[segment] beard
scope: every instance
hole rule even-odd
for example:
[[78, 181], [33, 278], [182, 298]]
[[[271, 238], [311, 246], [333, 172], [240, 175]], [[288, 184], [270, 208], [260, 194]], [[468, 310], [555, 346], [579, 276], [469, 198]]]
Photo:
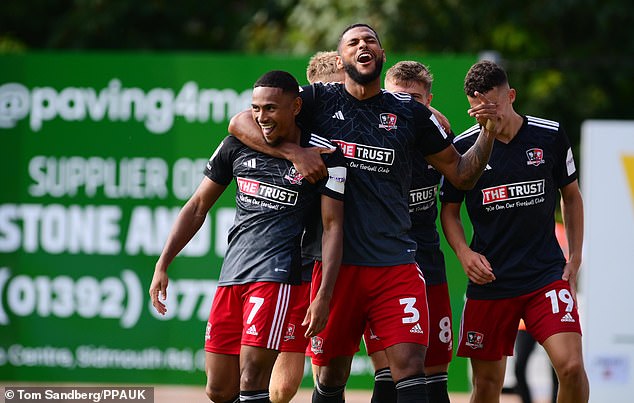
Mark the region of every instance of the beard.
[[344, 70], [353, 81], [361, 85], [365, 85], [373, 81], [379, 77], [381, 73], [382, 69], [383, 63], [382, 59], [376, 59], [375, 69], [372, 72], [365, 74], [360, 73], [354, 65], [355, 64], [350, 64], [344, 63]]

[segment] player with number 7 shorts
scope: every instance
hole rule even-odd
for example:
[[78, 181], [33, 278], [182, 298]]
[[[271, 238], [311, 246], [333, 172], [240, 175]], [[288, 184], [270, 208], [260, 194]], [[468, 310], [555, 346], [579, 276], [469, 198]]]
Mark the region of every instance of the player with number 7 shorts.
[[328, 320], [330, 299], [341, 261], [343, 230], [343, 199], [347, 172], [344, 157], [334, 144], [299, 127], [294, 120], [301, 108], [299, 85], [293, 76], [284, 71], [271, 71], [260, 77], [255, 83], [252, 96], [251, 115], [266, 143], [275, 146], [283, 141], [293, 142], [302, 147], [318, 145], [330, 150], [322, 155], [330, 175], [316, 183], [310, 183], [299, 174], [290, 161], [269, 156], [246, 146], [233, 136], [227, 136], [212, 155], [204, 171], [205, 177], [192, 197], [182, 209], [173, 227], [156, 267], [150, 291], [153, 304], [159, 313], [165, 313], [166, 307], [159, 299], [160, 294], [165, 295], [167, 284], [167, 266], [201, 226], [210, 208], [230, 183], [236, 179], [236, 215], [228, 236], [228, 245], [205, 333], [206, 369], [207, 379], [206, 392], [211, 401], [220, 402], [248, 401], [254, 403], [269, 402], [269, 378], [288, 324], [287, 312], [298, 302], [297, 291], [300, 287], [302, 262], [300, 241], [308, 218], [322, 214], [325, 262], [327, 280], [314, 292], [318, 295], [309, 306], [306, 315], [307, 337], [319, 333]]

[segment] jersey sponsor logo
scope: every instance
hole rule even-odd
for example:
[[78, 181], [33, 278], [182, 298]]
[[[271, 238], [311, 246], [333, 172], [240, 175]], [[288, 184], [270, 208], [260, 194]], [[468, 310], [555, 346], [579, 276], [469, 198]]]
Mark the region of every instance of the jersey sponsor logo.
[[412, 333], [422, 334], [424, 333], [422, 328], [419, 323], [416, 323], [412, 328], [410, 331]]
[[253, 335], [253, 336], [257, 336], [258, 334], [257, 330], [255, 326], [256, 325], [252, 325], [246, 330], [246, 334]]
[[205, 333], [205, 341], [206, 341], [210, 340], [211, 336], [210, 334], [211, 332], [211, 323], [207, 322]]
[[385, 129], [389, 131], [393, 129], [397, 129], [396, 120], [397, 122], [397, 117], [395, 114], [389, 113], [381, 113], [379, 116], [380, 121], [379, 128]]
[[544, 163], [545, 163], [543, 150], [539, 148], [532, 148], [528, 150], [527, 149], [526, 153], [528, 161], [527, 160], [527, 165], [539, 166], [540, 165]]
[[479, 332], [472, 331], [468, 331], [470, 332], [467, 332], [467, 337], [466, 346], [470, 347], [473, 349], [481, 349], [483, 348], [483, 344], [484, 334]]
[[332, 140], [338, 144], [346, 158], [368, 162], [385, 165], [392, 165], [395, 158], [395, 152], [391, 149], [369, 146], [361, 144], [345, 142], [340, 140]]
[[315, 354], [322, 354], [323, 352], [323, 340], [322, 338], [317, 336], [313, 336], [311, 339], [311, 351]]
[[295, 325], [291, 323], [290, 322], [287, 326], [285, 336], [284, 334], [283, 340], [286, 341], [294, 340], [295, 338], [295, 334], [294, 336], [295, 330]]
[[288, 180], [291, 184], [297, 185], [301, 184], [303, 177], [296, 169], [293, 165], [292, 167], [289, 168], [284, 176], [284, 179]]
[[576, 322], [575, 320], [570, 313], [566, 313], [561, 319], [561, 322], [569, 322], [573, 323]]
[[541, 180], [522, 182], [503, 185], [482, 189], [483, 199], [483, 205], [504, 201], [518, 199], [528, 198], [544, 194], [545, 180], [541, 179]]
[[432, 202], [435, 200], [437, 193], [437, 186], [433, 186], [410, 190], [409, 195], [409, 203], [410, 207], [418, 205]]
[[255, 180], [238, 177], [237, 182], [239, 191], [243, 193], [251, 196], [285, 205], [290, 205], [292, 206], [296, 204], [298, 199], [298, 192], [290, 190], [277, 186]]

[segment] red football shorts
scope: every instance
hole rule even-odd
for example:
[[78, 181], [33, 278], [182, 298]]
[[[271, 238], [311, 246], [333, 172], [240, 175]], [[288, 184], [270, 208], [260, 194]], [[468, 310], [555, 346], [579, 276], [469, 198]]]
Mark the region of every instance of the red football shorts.
[[[452, 318], [452, 314], [447, 283], [435, 285], [427, 285], [426, 288], [428, 305], [430, 329], [429, 332], [429, 343], [425, 358], [425, 366], [427, 367], [450, 363], [453, 355]], [[363, 336], [368, 355], [384, 349], [382, 342], [367, 325]]]
[[308, 325], [302, 327], [302, 323], [306, 315], [310, 302], [310, 296], [311, 282], [302, 282], [302, 284], [292, 286], [292, 303], [288, 313], [286, 330], [283, 336], [280, 352], [298, 352], [305, 353], [310, 340], [305, 337], [305, 333], [308, 328]]
[[[429, 337], [429, 328], [426, 293], [424, 279], [417, 265], [413, 263], [398, 266], [378, 267], [342, 265], [338, 276], [330, 306], [331, 310], [326, 328], [318, 335], [311, 339], [310, 354], [315, 365], [324, 366], [328, 364], [331, 358], [341, 356], [352, 356], [358, 351], [361, 337], [367, 324], [371, 327], [386, 348], [399, 343], [414, 343], [427, 346]], [[311, 298], [315, 296], [321, 281], [322, 266], [320, 262], [316, 262], [313, 272], [313, 283]]]
[[493, 300], [481, 300], [467, 299], [463, 312], [459, 339], [458, 356], [497, 361], [506, 356], [512, 356], [519, 322], [523, 318], [526, 325], [526, 329], [541, 345], [549, 337], [557, 333], [573, 332], [581, 334], [581, 330], [576, 303], [571, 295], [569, 283], [563, 280], [558, 280], [536, 291], [517, 297]]
[[271, 282], [257, 282], [242, 285], [222, 286], [218, 287], [213, 301], [205, 335], [205, 351], [224, 354], [239, 354], [241, 345], [245, 345], [279, 350], [286, 328], [286, 322], [287, 312], [291, 298], [291, 285]]

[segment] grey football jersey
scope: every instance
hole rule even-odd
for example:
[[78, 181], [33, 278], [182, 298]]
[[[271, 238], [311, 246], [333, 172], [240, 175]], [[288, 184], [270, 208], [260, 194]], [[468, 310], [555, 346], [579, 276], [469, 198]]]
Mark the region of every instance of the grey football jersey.
[[[217, 183], [227, 185], [235, 178], [237, 186], [236, 193], [236, 215], [228, 236], [228, 247], [220, 274], [219, 285], [223, 286], [267, 281], [296, 284], [300, 282], [302, 264], [300, 242], [306, 220], [319, 206], [320, 193], [343, 201], [346, 172], [344, 159], [340, 151], [323, 155], [331, 176], [314, 185], [305, 180], [295, 169], [290, 161], [271, 157], [251, 149], [231, 135], [224, 139], [208, 162], [205, 173], [208, 178]], [[332, 143], [317, 136], [302, 133], [302, 146], [316, 145], [334, 148]]]

